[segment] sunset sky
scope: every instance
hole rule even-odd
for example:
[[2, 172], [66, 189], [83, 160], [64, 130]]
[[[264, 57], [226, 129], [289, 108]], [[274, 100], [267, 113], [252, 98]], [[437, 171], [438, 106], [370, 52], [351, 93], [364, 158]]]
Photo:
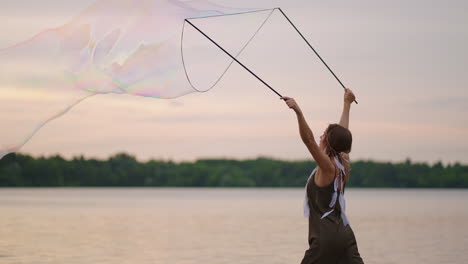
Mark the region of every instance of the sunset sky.
[[[350, 128], [353, 134], [352, 159], [369, 159], [381, 161], [401, 161], [407, 158], [432, 163], [438, 161], [468, 163], [468, 28], [468, 1], [403, 0], [387, 1], [364, 0], [352, 1], [278, 1], [216, 0], [212, 2], [244, 7], [281, 7], [345, 84], [355, 92], [359, 105], [353, 104], [351, 111]], [[87, 157], [105, 158], [118, 152], [128, 152], [141, 160], [154, 159], [191, 160], [202, 158], [252, 158], [263, 156], [291, 160], [310, 158], [299, 137], [295, 116], [277, 96], [236, 64], [214, 89], [206, 93], [193, 93], [174, 99], [159, 99], [125, 95], [96, 95], [80, 103], [68, 113], [46, 125], [22, 148], [22, 152], [37, 155], [59, 154], [69, 157], [82, 154]], [[244, 62], [283, 95], [296, 98], [317, 138], [321, 135], [328, 123], [338, 122], [341, 113], [343, 92], [341, 87], [283, 18], [278, 13], [272, 16], [258, 40], [253, 42], [242, 56]], [[0, 49], [8, 48], [45, 30], [64, 25], [95, 0], [72, 1], [56, 0], [2, 0], [0, 4]], [[0, 84], [0, 116], [2, 120], [1, 137], [13, 137], [12, 130], [8, 130], [28, 116], [11, 110], [12, 104], [2, 91]], [[220, 26], [212, 38], [236, 40], [239, 33], [232, 34]], [[201, 79], [209, 82], [214, 79], [209, 73], [217, 67], [208, 65], [205, 71], [200, 71]], [[16, 98], [34, 107], [35, 101], [20, 93]], [[32, 66], [24, 64], [24, 70], [28, 71]]]

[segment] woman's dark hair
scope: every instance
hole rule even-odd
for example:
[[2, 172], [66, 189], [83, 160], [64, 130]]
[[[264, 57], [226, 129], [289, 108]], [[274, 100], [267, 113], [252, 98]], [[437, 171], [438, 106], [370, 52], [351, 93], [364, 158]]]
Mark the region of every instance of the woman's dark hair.
[[342, 152], [348, 153], [351, 151], [352, 141], [352, 135], [350, 131], [346, 128], [338, 124], [330, 124], [327, 129], [326, 135], [327, 145], [327, 156], [335, 156]]

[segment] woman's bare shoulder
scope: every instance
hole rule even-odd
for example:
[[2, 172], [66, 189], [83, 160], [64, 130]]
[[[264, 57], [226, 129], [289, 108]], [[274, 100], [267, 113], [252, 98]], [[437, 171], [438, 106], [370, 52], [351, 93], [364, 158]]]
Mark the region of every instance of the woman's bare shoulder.
[[323, 170], [319, 167], [317, 167], [317, 170], [315, 174], [314, 181], [317, 186], [321, 187], [325, 187], [330, 185], [333, 181], [337, 173], [337, 168], [335, 163], [332, 157], [328, 157], [330, 160], [330, 162], [334, 168], [332, 173]]

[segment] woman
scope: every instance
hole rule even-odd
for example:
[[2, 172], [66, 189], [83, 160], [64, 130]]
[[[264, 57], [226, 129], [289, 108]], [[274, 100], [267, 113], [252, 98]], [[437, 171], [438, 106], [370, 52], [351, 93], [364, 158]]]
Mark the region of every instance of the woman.
[[352, 137], [351, 133], [348, 129], [350, 107], [355, 98], [353, 92], [349, 89], [345, 89], [343, 111], [339, 124], [330, 124], [321, 137], [318, 146], [315, 140], [314, 135], [308, 125], [300, 108], [293, 98], [281, 97], [290, 108], [294, 110], [297, 116], [301, 138], [318, 165], [311, 174], [306, 185], [306, 197], [304, 205], [304, 214], [309, 220], [309, 233], [308, 237], [309, 247], [305, 254], [301, 264], [322, 263], [330, 264], [339, 263], [363, 263], [358, 250], [354, 234], [345, 215], [344, 189], [349, 177], [350, 168], [349, 163], [349, 152], [351, 151]]

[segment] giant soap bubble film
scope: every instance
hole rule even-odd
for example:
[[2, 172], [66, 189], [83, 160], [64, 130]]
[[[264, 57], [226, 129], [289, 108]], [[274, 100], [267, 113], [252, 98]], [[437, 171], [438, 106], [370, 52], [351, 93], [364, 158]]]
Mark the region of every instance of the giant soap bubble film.
[[[64, 114], [83, 100], [96, 94], [114, 93], [165, 99], [175, 98], [189, 93], [206, 91], [213, 87], [230, 67], [232, 60], [210, 46], [207, 52], [213, 52], [210, 56], [200, 56], [201, 41], [202, 37], [183, 24], [186, 18], [196, 18], [207, 26], [214, 23], [204, 23], [205, 19], [218, 19], [228, 14], [245, 14], [251, 24], [243, 29], [244, 33], [238, 42], [230, 42], [229, 48], [238, 56], [264, 23], [271, 11], [255, 8], [226, 7], [203, 0], [189, 1], [167, 0], [100, 0], [95, 2], [70, 21], [62, 26], [45, 30], [25, 41], [0, 50], [0, 103], [1, 117], [4, 122], [0, 144], [0, 158], [9, 153], [17, 151], [40, 129], [49, 122]], [[200, 83], [197, 78], [204, 74], [203, 64], [213, 64], [217, 66], [215, 71], [211, 71], [206, 83]], [[15, 113], [14, 118], [9, 120], [10, 113]], [[228, 21], [226, 25], [237, 25]]]

